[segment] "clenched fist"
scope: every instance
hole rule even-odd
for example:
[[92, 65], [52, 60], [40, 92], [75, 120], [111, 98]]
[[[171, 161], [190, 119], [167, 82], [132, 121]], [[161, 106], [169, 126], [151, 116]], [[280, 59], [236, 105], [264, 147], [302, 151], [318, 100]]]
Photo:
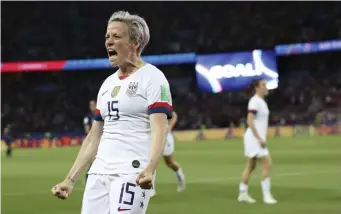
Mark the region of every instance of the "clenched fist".
[[143, 189], [151, 189], [153, 184], [153, 172], [147, 168], [145, 169], [139, 173], [136, 179], [136, 183]]
[[73, 183], [67, 180], [64, 181], [54, 186], [51, 190], [52, 194], [58, 198], [63, 200], [67, 199], [72, 192], [73, 187]]

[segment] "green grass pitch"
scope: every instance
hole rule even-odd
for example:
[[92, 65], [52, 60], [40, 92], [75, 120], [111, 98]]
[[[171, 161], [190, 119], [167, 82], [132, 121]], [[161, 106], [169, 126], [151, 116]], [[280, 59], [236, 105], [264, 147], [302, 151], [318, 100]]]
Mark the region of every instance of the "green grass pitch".
[[[268, 140], [271, 154], [273, 159], [272, 182], [272, 191], [279, 203], [275, 205], [266, 205], [261, 202], [260, 171], [258, 167], [249, 186], [250, 193], [259, 201], [255, 204], [243, 204], [236, 201], [240, 174], [244, 166], [242, 143], [241, 138], [227, 141], [208, 141], [186, 142], [176, 143], [175, 159], [182, 164], [188, 183], [185, 192], [178, 194], [176, 190], [176, 178], [174, 173], [161, 162], [157, 174], [157, 196], [151, 200], [148, 210], [148, 214], [283, 214], [341, 214], [341, 136], [325, 136], [323, 137], [283, 137]], [[8, 160], [2, 152], [2, 184], [1, 188], [2, 200], [2, 214], [79, 214], [80, 210], [83, 187], [82, 182], [77, 183], [71, 196], [68, 200], [63, 201], [53, 197], [50, 192], [52, 186], [63, 179], [72, 163], [79, 148], [71, 148], [41, 149], [20, 149], [14, 150], [14, 157]]]

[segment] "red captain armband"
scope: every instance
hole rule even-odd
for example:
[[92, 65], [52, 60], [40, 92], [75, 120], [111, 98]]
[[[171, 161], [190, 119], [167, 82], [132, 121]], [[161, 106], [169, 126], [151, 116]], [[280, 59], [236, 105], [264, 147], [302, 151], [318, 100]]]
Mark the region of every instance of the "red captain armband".
[[155, 102], [155, 103], [148, 106], [148, 114], [150, 115], [154, 113], [165, 113], [167, 115], [167, 119], [171, 119], [172, 117], [172, 115], [173, 107], [166, 102]]
[[101, 115], [100, 110], [96, 109], [95, 114], [93, 119], [97, 121], [103, 121], [103, 119]]
[[257, 110], [253, 109], [249, 109], [248, 112], [256, 115], [257, 114]]

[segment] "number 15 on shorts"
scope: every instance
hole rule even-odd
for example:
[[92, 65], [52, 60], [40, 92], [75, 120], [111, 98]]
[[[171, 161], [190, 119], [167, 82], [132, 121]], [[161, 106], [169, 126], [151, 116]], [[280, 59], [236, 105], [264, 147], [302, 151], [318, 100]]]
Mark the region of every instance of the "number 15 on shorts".
[[[123, 183], [121, 188], [119, 200], [119, 204], [118, 211], [127, 211], [132, 209], [127, 207], [131, 206], [135, 205], [134, 204], [135, 192], [133, 191], [136, 187], [136, 184], [131, 183], [127, 182], [128, 183]], [[127, 206], [122, 206], [120, 205], [129, 205]]]

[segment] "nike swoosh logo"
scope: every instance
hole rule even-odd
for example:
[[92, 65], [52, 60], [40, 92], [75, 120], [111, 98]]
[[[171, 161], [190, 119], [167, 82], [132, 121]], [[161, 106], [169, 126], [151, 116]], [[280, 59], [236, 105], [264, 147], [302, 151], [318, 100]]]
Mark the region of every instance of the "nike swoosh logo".
[[102, 92], [102, 96], [106, 94], [108, 91], [108, 90], [103, 93]]
[[132, 209], [126, 209], [119, 207], [118, 206], [118, 210], [117, 208], [118, 212], [124, 211], [128, 211]]

